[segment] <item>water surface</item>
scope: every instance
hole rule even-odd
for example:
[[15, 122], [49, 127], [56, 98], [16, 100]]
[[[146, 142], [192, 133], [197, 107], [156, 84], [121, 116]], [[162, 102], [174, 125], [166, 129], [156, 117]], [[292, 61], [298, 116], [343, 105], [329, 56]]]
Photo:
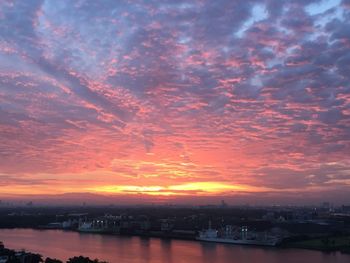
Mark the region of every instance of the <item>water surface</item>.
[[315, 251], [296, 249], [282, 249], [219, 244], [177, 240], [169, 240], [153, 238], [126, 237], [91, 234], [53, 230], [13, 229], [0, 229], [0, 241], [3, 241], [6, 247], [13, 249], [24, 249], [28, 251], [42, 254], [45, 257], [57, 258], [63, 260], [73, 256], [83, 255], [107, 261], [111, 263], [145, 263], [149, 262], [156, 263], [164, 262], [169, 263], [242, 263], [246, 262], [277, 263], [324, 263], [329, 262], [346, 263], [350, 263], [350, 255], [338, 253], [326, 253]]

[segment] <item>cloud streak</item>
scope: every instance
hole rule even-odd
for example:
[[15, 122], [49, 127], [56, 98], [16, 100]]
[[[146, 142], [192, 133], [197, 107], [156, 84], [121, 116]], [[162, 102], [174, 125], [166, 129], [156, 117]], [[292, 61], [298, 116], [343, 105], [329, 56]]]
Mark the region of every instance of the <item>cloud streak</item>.
[[[232, 188], [242, 186], [246, 191], [256, 195], [256, 187], [271, 191], [290, 191], [298, 189], [314, 200], [318, 191], [334, 191], [338, 189], [345, 194], [349, 194], [350, 164], [348, 158], [350, 151], [350, 11], [348, 1], [215, 1], [107, 1], [100, 2], [88, 1], [44, 1], [1, 1], [0, 6], [0, 167], [2, 192], [6, 194], [16, 193], [31, 194], [30, 188], [24, 185], [35, 184], [36, 192], [45, 194], [45, 188], [55, 188], [57, 193], [78, 192], [80, 180], [85, 180], [84, 191], [95, 189], [111, 189], [116, 185], [121, 189], [131, 186], [135, 189], [154, 189], [159, 186], [162, 191], [173, 190], [180, 196], [182, 191], [173, 187], [186, 184], [215, 182]], [[226, 195], [227, 191], [221, 187], [217, 192]], [[64, 178], [69, 173], [71, 180]]]

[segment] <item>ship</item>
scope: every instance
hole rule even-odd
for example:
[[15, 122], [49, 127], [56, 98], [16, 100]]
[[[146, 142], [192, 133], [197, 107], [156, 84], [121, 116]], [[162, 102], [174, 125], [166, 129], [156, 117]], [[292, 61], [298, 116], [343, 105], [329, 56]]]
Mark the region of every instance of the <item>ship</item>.
[[114, 221], [108, 220], [104, 218], [105, 219], [95, 219], [91, 221], [80, 222], [78, 227], [78, 231], [80, 232], [91, 233], [105, 233], [118, 234], [120, 230], [119, 226], [116, 225]]
[[107, 232], [103, 227], [99, 227], [95, 226], [92, 222], [84, 222], [78, 227], [78, 231], [80, 232], [91, 233], [102, 233]]
[[218, 243], [222, 243], [244, 245], [267, 246], [277, 246], [281, 242], [281, 238], [277, 236], [270, 234], [266, 232], [260, 233], [251, 231], [251, 232], [248, 231], [248, 227], [246, 226], [239, 227], [238, 229], [235, 229], [231, 226], [226, 226], [224, 231], [219, 231], [215, 229], [211, 228], [211, 224], [209, 222], [209, 228], [205, 230], [199, 232], [199, 234], [196, 238], [196, 240], [201, 241]]

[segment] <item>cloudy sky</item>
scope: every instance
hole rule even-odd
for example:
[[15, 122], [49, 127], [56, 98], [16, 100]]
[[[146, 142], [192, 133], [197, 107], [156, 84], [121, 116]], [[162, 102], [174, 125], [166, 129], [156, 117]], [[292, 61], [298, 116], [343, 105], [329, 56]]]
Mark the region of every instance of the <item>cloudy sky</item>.
[[151, 201], [202, 200], [209, 201], [224, 197], [231, 202], [273, 199], [277, 202], [317, 202], [322, 201], [343, 202], [350, 197], [350, 1], [276, 0], [253, 1], [241, 0], [201, 0], [69, 1], [37, 0], [20, 1], [0, 0], [0, 197], [4, 198], [28, 195], [42, 196], [86, 193], [117, 197], [128, 200], [138, 197]]

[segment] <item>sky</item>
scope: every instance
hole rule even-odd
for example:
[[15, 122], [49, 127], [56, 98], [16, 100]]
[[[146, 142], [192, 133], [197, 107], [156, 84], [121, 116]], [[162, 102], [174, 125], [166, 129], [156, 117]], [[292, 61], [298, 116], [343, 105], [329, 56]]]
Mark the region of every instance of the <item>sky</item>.
[[276, 0], [194, 0], [72, 1], [36, 0], [20, 1], [0, 0], [0, 199], [55, 198], [63, 202], [77, 197], [106, 202], [135, 203], [159, 202], [208, 203], [224, 199], [231, 203], [316, 203], [327, 201], [342, 204], [350, 198], [350, 1]]

